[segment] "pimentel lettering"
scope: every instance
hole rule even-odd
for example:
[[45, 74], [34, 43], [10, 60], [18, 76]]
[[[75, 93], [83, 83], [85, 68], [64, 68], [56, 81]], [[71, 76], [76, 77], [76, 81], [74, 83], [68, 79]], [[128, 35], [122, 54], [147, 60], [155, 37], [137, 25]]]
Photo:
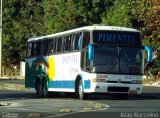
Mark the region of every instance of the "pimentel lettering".
[[114, 43], [131, 44], [137, 44], [137, 42], [135, 38], [136, 38], [135, 35], [131, 34], [123, 34], [109, 33], [99, 33], [98, 36], [98, 42]]
[[66, 55], [68, 56], [63, 56], [62, 59], [62, 63], [76, 63], [78, 61], [77, 58], [78, 60], [77, 55]]

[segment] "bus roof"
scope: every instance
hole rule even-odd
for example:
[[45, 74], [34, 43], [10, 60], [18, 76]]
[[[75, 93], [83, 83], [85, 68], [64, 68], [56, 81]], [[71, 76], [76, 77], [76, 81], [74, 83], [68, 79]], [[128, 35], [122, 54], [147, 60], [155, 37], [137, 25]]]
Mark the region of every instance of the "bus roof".
[[29, 38], [27, 42], [33, 41], [41, 39], [55, 37], [56, 36], [60, 36], [66, 34], [75, 33], [73, 32], [78, 32], [86, 30], [89, 31], [98, 30], [102, 30], [117, 31], [123, 31], [136, 32], [140, 32], [136, 29], [123, 27], [109, 26], [94, 25], [92, 26], [87, 26], [79, 28], [74, 29], [61, 32], [57, 33], [56, 33], [49, 35], [44, 36], [36, 37]]

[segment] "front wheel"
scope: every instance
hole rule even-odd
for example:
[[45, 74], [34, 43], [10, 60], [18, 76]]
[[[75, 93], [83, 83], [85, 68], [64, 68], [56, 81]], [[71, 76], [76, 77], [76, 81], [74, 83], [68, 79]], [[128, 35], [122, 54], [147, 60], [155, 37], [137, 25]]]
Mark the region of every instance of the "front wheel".
[[77, 93], [78, 91], [78, 96], [80, 100], [84, 100], [87, 99], [87, 93], [84, 93], [83, 88], [82, 80], [79, 80], [78, 85], [78, 89]]

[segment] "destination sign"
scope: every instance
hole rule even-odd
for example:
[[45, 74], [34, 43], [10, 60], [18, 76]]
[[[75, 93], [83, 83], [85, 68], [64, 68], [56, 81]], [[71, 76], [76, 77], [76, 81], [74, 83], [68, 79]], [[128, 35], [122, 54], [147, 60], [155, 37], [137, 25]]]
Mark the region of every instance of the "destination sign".
[[117, 44], [132, 45], [141, 45], [141, 37], [139, 32], [128, 32], [124, 31], [126, 32], [122, 31], [93, 31], [93, 42], [96, 43], [112, 44]]

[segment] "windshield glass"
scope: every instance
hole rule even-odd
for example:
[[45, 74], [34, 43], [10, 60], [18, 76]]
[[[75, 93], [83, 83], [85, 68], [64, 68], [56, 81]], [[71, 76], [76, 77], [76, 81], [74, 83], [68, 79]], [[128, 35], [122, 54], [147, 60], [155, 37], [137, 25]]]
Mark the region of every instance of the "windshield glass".
[[101, 46], [95, 46], [94, 61], [94, 66], [93, 71], [99, 73], [105, 73], [116, 74], [114, 73], [121, 74], [143, 74], [143, 70], [142, 67], [143, 63], [142, 50], [141, 48], [134, 48], [119, 46], [120, 47], [114, 46], [115, 47]]

